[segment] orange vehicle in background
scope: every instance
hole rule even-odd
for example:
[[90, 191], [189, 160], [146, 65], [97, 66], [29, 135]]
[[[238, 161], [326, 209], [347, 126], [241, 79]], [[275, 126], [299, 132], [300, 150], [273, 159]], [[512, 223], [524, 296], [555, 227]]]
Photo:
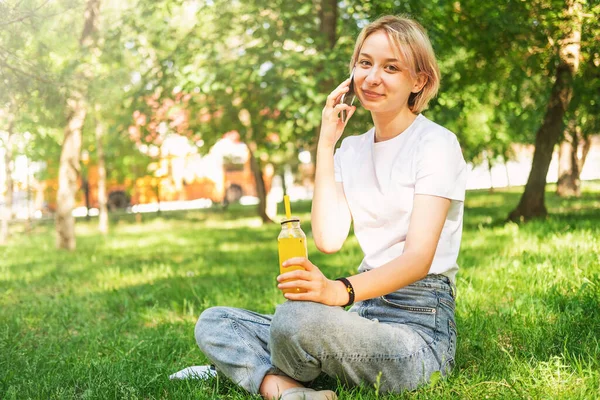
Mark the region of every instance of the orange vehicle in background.
[[[226, 205], [238, 201], [244, 196], [257, 196], [255, 180], [251, 169], [249, 151], [243, 143], [235, 142], [228, 138], [219, 140], [207, 155], [202, 156], [192, 147], [186, 148], [180, 144], [166, 151], [159, 159], [149, 165], [148, 174], [133, 180], [128, 178], [122, 182], [108, 179], [106, 183], [108, 210], [113, 211], [140, 204], [208, 199], [214, 203]], [[79, 188], [76, 200], [76, 207], [98, 208], [98, 166], [91, 163], [86, 167], [87, 175], [79, 178]], [[57, 178], [43, 181], [43, 197], [47, 210], [53, 213], [56, 209], [56, 195], [58, 188]], [[267, 193], [269, 192], [273, 175], [273, 168], [268, 166], [262, 173]]]

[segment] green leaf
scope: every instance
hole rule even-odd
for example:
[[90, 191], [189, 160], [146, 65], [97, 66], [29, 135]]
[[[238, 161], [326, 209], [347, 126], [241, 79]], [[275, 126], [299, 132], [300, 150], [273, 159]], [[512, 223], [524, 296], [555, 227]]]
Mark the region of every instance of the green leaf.
[[429, 386], [432, 387], [436, 386], [440, 381], [442, 378], [441, 372], [439, 371], [434, 371], [430, 377], [430, 379]]

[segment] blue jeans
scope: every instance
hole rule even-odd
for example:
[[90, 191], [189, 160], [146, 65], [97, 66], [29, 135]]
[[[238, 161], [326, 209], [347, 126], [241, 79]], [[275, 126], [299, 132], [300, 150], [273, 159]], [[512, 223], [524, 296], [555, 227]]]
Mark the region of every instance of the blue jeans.
[[380, 375], [380, 392], [397, 392], [414, 389], [427, 382], [433, 372], [439, 371], [445, 376], [453, 368], [457, 337], [454, 316], [454, 289], [448, 278], [442, 275], [430, 275], [425, 278], [388, 295], [356, 303], [350, 310], [311, 302], [287, 301], [277, 307], [274, 315], [263, 315], [246, 310], [224, 307], [209, 308], [202, 313], [196, 325], [195, 336], [199, 347], [220, 372], [251, 393], [257, 393], [265, 374], [286, 375], [300, 382], [309, 382], [324, 373], [350, 386], [375, 384]]

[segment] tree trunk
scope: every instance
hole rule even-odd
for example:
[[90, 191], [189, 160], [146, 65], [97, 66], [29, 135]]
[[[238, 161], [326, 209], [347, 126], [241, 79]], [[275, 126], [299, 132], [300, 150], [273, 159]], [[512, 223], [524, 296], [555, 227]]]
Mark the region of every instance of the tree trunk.
[[257, 208], [258, 215], [259, 215], [263, 223], [274, 223], [267, 214], [266, 210], [267, 202], [267, 197], [265, 185], [261, 168], [260, 168], [258, 160], [254, 156], [257, 146], [253, 141], [247, 144], [249, 152], [250, 164], [252, 173], [255, 180], [255, 185], [257, 194], [259, 201]]
[[535, 147], [532, 166], [524, 192], [517, 207], [509, 214], [508, 219], [517, 222], [547, 216], [547, 211], [545, 204], [545, 191], [546, 179], [554, 148], [563, 130], [563, 118], [571, 100], [574, 74], [577, 72], [580, 52], [581, 24], [581, 4], [576, 0], [569, 0], [567, 4], [568, 26], [565, 30], [565, 37], [560, 43], [560, 62], [556, 71], [556, 79], [551, 91], [549, 102], [543, 122], [536, 134]]
[[160, 186], [162, 181], [162, 177], [158, 177], [155, 181], [156, 181], [155, 187], [155, 191], [157, 199], [157, 214], [160, 215], [161, 213], [161, 190]]
[[485, 157], [487, 158], [488, 170], [489, 175], [490, 183], [489, 193], [493, 193], [494, 191], [493, 176], [492, 172], [493, 168], [492, 162], [490, 157]]
[[508, 165], [508, 161], [506, 157], [503, 157], [503, 162], [505, 170], [506, 177], [507, 183], [506, 187], [511, 187], [510, 177]]
[[82, 176], [82, 188], [84, 192], [85, 205], [86, 209], [86, 221], [90, 221], [91, 217], [89, 212], [91, 207], [90, 202], [90, 191], [89, 182], [87, 174], [87, 168], [83, 171], [85, 176]]
[[[319, 50], [325, 54], [334, 48], [337, 41], [337, 28], [338, 6], [337, 0], [317, 0], [315, 4], [318, 10], [319, 18], [319, 33], [324, 38], [323, 45]], [[315, 137], [314, 141], [310, 147], [311, 158], [311, 162], [316, 165], [317, 147], [320, 135], [320, 123], [315, 129]], [[328, 93], [334, 89], [336, 85], [332, 78], [321, 81], [320, 90], [324, 93]], [[317, 169], [313, 168], [312, 179], [314, 182], [314, 175]], [[323, 65], [316, 67], [319, 69], [323, 69]], [[315, 72], [316, 76], [320, 71]]]
[[591, 147], [591, 135], [583, 136], [581, 129], [574, 120], [570, 120], [565, 133], [565, 140], [560, 144], [559, 151], [559, 168], [556, 194], [562, 197], [581, 197], [581, 183], [580, 176], [588, 154]]
[[31, 189], [30, 168], [30, 161], [29, 157], [26, 157], [26, 174], [27, 200], [27, 227], [26, 229], [29, 234], [32, 228], [32, 218], [33, 214], [32, 205], [32, 193]]
[[95, 132], [96, 140], [98, 179], [98, 186], [97, 190], [98, 195], [99, 223], [98, 227], [100, 232], [103, 234], [108, 234], [108, 212], [107, 207], [106, 184], [106, 177], [105, 160], [103, 142], [104, 130], [101, 122], [96, 118], [95, 122], [96, 122]]
[[578, 155], [579, 139], [580, 133], [577, 124], [577, 119], [574, 117], [569, 120], [564, 133], [564, 140], [559, 144], [558, 161], [558, 177], [556, 193], [561, 197], [579, 197], [581, 194], [580, 173]]
[[0, 230], [0, 245], [6, 244], [10, 234], [9, 225], [12, 219], [13, 187], [12, 173], [13, 167], [13, 145], [12, 145], [14, 125], [14, 120], [11, 120], [4, 143], [5, 152], [4, 157], [5, 171], [4, 204], [2, 208], [2, 212]]
[[79, 93], [72, 95], [68, 102], [70, 113], [61, 152], [58, 182], [56, 219], [56, 246], [61, 249], [74, 250], [76, 246], [74, 227], [75, 222], [72, 212], [75, 206], [75, 196], [78, 189], [78, 179], [80, 171], [81, 132], [86, 115], [86, 109], [83, 98]]
[[326, 40], [326, 45], [329, 50], [333, 49], [337, 40], [337, 24], [338, 4], [337, 0], [321, 0], [319, 10], [319, 17], [320, 23], [319, 30]]
[[582, 143], [582, 147], [581, 156], [578, 156], [577, 159], [578, 170], [580, 174], [583, 170], [584, 165], [588, 155], [591, 148], [591, 134], [590, 136], [589, 134], [584, 137], [581, 138]]
[[[80, 157], [82, 130], [87, 112], [84, 89], [73, 89], [70, 94], [67, 101], [68, 116], [65, 130], [60, 159], [57, 196], [56, 227], [56, 247], [73, 251], [76, 247], [75, 230], [75, 221], [72, 214], [75, 204], [75, 197], [77, 190], [77, 181], [80, 171]], [[88, 0], [84, 16], [85, 20], [80, 42], [80, 51], [85, 60], [80, 66], [80, 70], [74, 77], [75, 82], [81, 84], [82, 88], [86, 88], [86, 83], [92, 79], [91, 61], [85, 58], [94, 56], [95, 50], [95, 34], [97, 29], [100, 0]]]

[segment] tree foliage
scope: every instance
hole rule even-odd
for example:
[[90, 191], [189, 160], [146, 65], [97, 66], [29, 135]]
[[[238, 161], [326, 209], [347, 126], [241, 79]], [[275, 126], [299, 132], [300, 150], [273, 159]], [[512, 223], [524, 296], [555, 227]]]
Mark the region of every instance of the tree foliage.
[[[93, 78], [85, 87], [96, 116], [106, 128], [106, 154], [109, 179], [123, 180], [144, 174], [150, 159], [139, 150], [140, 145], [158, 144], [170, 132], [184, 135], [204, 153], [227, 131], [238, 130], [259, 163], [283, 164], [296, 157], [298, 149], [310, 149], [314, 144], [326, 95], [349, 74], [348, 64], [358, 32], [368, 22], [383, 14], [407, 14], [418, 19], [427, 30], [441, 65], [442, 89], [425, 114], [458, 134], [466, 159], [472, 162], [510, 158], [513, 143], [532, 143], [542, 123], [559, 61], [560, 40], [566, 28], [565, 0], [506, 1], [499, 3], [470, 0], [452, 1], [383, 0], [374, 2], [364, 0], [326, 1], [203, 0], [105, 1], [98, 33], [98, 51], [92, 60], [82, 57], [75, 32], [82, 31], [84, 1], [7, 0], [0, 3], [0, 107], [5, 117], [10, 104], [23, 103], [22, 110], [16, 117], [17, 131], [33, 133], [27, 155], [45, 161], [58, 160], [58, 145], [66, 117], [65, 100], [72, 89], [83, 85], [75, 73], [84, 62], [93, 66]], [[594, 0], [578, 0], [583, 9], [580, 67], [573, 80], [573, 97], [565, 118], [575, 118], [583, 134], [598, 133], [600, 58], [598, 17], [600, 4]], [[359, 107], [345, 134], [361, 133], [370, 127], [369, 113]], [[83, 129], [83, 147], [95, 160], [94, 120], [88, 118]], [[333, 4], [336, 30], [323, 29], [324, 14]], [[7, 120], [0, 115], [0, 125]]]

